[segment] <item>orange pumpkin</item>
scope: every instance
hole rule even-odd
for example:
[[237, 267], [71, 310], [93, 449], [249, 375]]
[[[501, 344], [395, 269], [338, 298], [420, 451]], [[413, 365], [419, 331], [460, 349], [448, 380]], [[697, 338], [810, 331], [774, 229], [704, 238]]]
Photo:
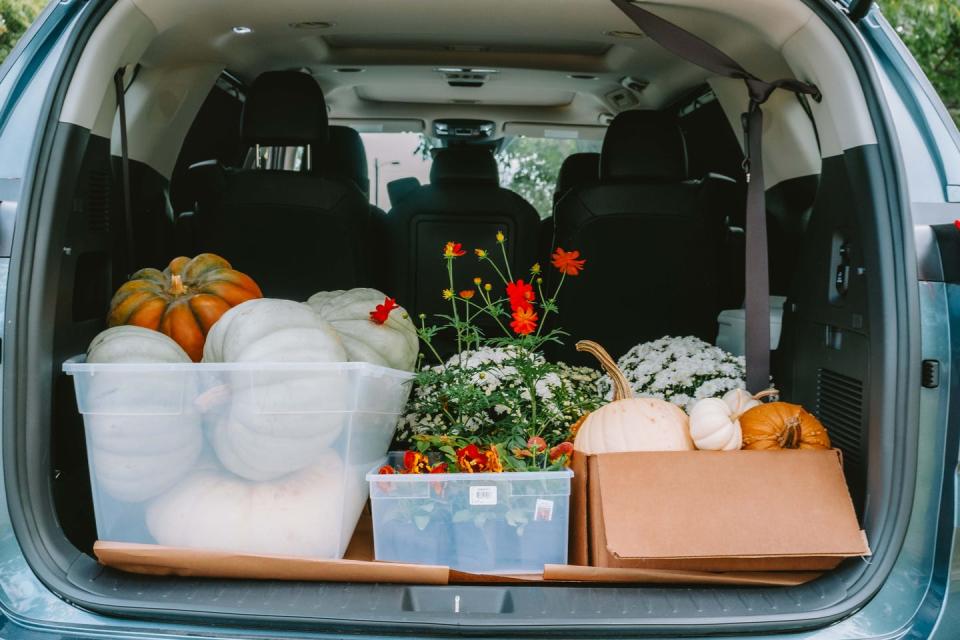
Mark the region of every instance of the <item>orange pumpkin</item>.
[[248, 300], [263, 297], [260, 288], [249, 276], [232, 269], [230, 263], [217, 255], [205, 253], [192, 258], [177, 257], [162, 271], [152, 268], [139, 270], [117, 290], [111, 301], [108, 326], [135, 325], [162, 332], [178, 343], [195, 362], [201, 361], [206, 334], [214, 323], [230, 308]]
[[791, 449], [830, 449], [831, 444], [827, 431], [820, 421], [801, 406], [784, 402], [772, 402], [754, 407], [739, 417], [743, 440], [743, 449], [762, 450]]

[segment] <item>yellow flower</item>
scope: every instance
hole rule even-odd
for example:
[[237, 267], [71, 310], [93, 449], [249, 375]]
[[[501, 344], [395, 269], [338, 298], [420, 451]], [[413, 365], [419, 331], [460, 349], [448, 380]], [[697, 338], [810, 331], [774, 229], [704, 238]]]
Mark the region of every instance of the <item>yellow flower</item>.
[[473, 280], [474, 284], [478, 286], [480, 285], [482, 281], [480, 277], [475, 277]]
[[486, 283], [484, 286], [484, 290], [488, 292], [492, 290], [492, 286], [490, 283]]
[[453, 298], [454, 294], [453, 290], [449, 289], [444, 289], [442, 293], [443, 297], [445, 300], [449, 300]]
[[534, 263], [530, 270], [532, 274], [538, 274], [541, 272], [541, 268], [539, 264], [540, 263]]
[[496, 239], [498, 243], [503, 243], [505, 240], [505, 236], [503, 232], [502, 231], [498, 231], [496, 235]]
[[486, 258], [488, 254], [486, 250], [478, 248], [474, 250], [474, 251], [477, 257], [481, 259]]

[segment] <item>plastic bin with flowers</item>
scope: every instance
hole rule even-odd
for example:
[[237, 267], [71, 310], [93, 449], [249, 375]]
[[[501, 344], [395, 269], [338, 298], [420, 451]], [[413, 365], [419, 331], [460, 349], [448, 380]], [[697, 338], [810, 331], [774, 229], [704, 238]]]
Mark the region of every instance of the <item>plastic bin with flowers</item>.
[[[497, 233], [495, 250], [476, 248], [473, 257], [500, 281], [497, 285], [474, 277], [472, 288], [456, 291], [455, 268], [470, 258], [459, 242], [445, 244], [442, 254], [450, 286], [441, 293], [451, 309], [432, 326], [421, 315], [418, 333], [431, 364], [421, 363], [410, 402], [399, 424], [398, 437], [409, 449], [393, 453], [386, 464], [369, 472], [376, 559], [444, 565], [476, 573], [538, 573], [545, 564], [566, 563], [571, 470], [567, 469], [573, 449], [573, 427], [580, 417], [602, 405], [597, 370], [549, 361], [543, 348], [566, 335], [559, 329], [546, 329], [545, 320], [558, 312], [557, 297], [567, 278], [576, 277], [586, 264], [577, 251], [555, 250], [551, 261], [558, 274], [553, 291], [545, 295], [543, 274], [537, 263], [522, 278], [511, 274], [504, 235]], [[456, 354], [444, 359], [436, 345], [444, 339], [455, 342]]]

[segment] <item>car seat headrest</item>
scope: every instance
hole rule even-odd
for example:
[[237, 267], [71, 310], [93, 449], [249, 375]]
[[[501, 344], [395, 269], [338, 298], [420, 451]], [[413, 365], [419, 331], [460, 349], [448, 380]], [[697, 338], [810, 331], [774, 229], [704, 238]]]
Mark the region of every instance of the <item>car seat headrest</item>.
[[498, 170], [495, 158], [490, 150], [482, 147], [450, 147], [439, 151], [434, 158], [430, 176], [431, 184], [458, 183], [488, 184], [495, 186], [499, 186], [499, 179]]
[[625, 111], [616, 116], [607, 130], [603, 144], [600, 162], [600, 178], [602, 182], [633, 181], [681, 181], [687, 178], [687, 159], [684, 139], [674, 114], [654, 111]]
[[243, 142], [248, 145], [297, 146], [326, 144], [329, 138], [327, 112], [322, 90], [313, 77], [299, 71], [274, 71], [261, 74], [252, 84], [247, 94], [242, 113], [241, 136]]

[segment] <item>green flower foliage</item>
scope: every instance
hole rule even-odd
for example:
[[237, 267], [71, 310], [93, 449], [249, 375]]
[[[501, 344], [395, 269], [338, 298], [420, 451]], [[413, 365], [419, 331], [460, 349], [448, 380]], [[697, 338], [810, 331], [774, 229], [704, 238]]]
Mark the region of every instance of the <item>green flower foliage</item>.
[[910, 50], [942, 99], [956, 122], [960, 125], [960, 0], [879, 0], [878, 4], [887, 19]]

